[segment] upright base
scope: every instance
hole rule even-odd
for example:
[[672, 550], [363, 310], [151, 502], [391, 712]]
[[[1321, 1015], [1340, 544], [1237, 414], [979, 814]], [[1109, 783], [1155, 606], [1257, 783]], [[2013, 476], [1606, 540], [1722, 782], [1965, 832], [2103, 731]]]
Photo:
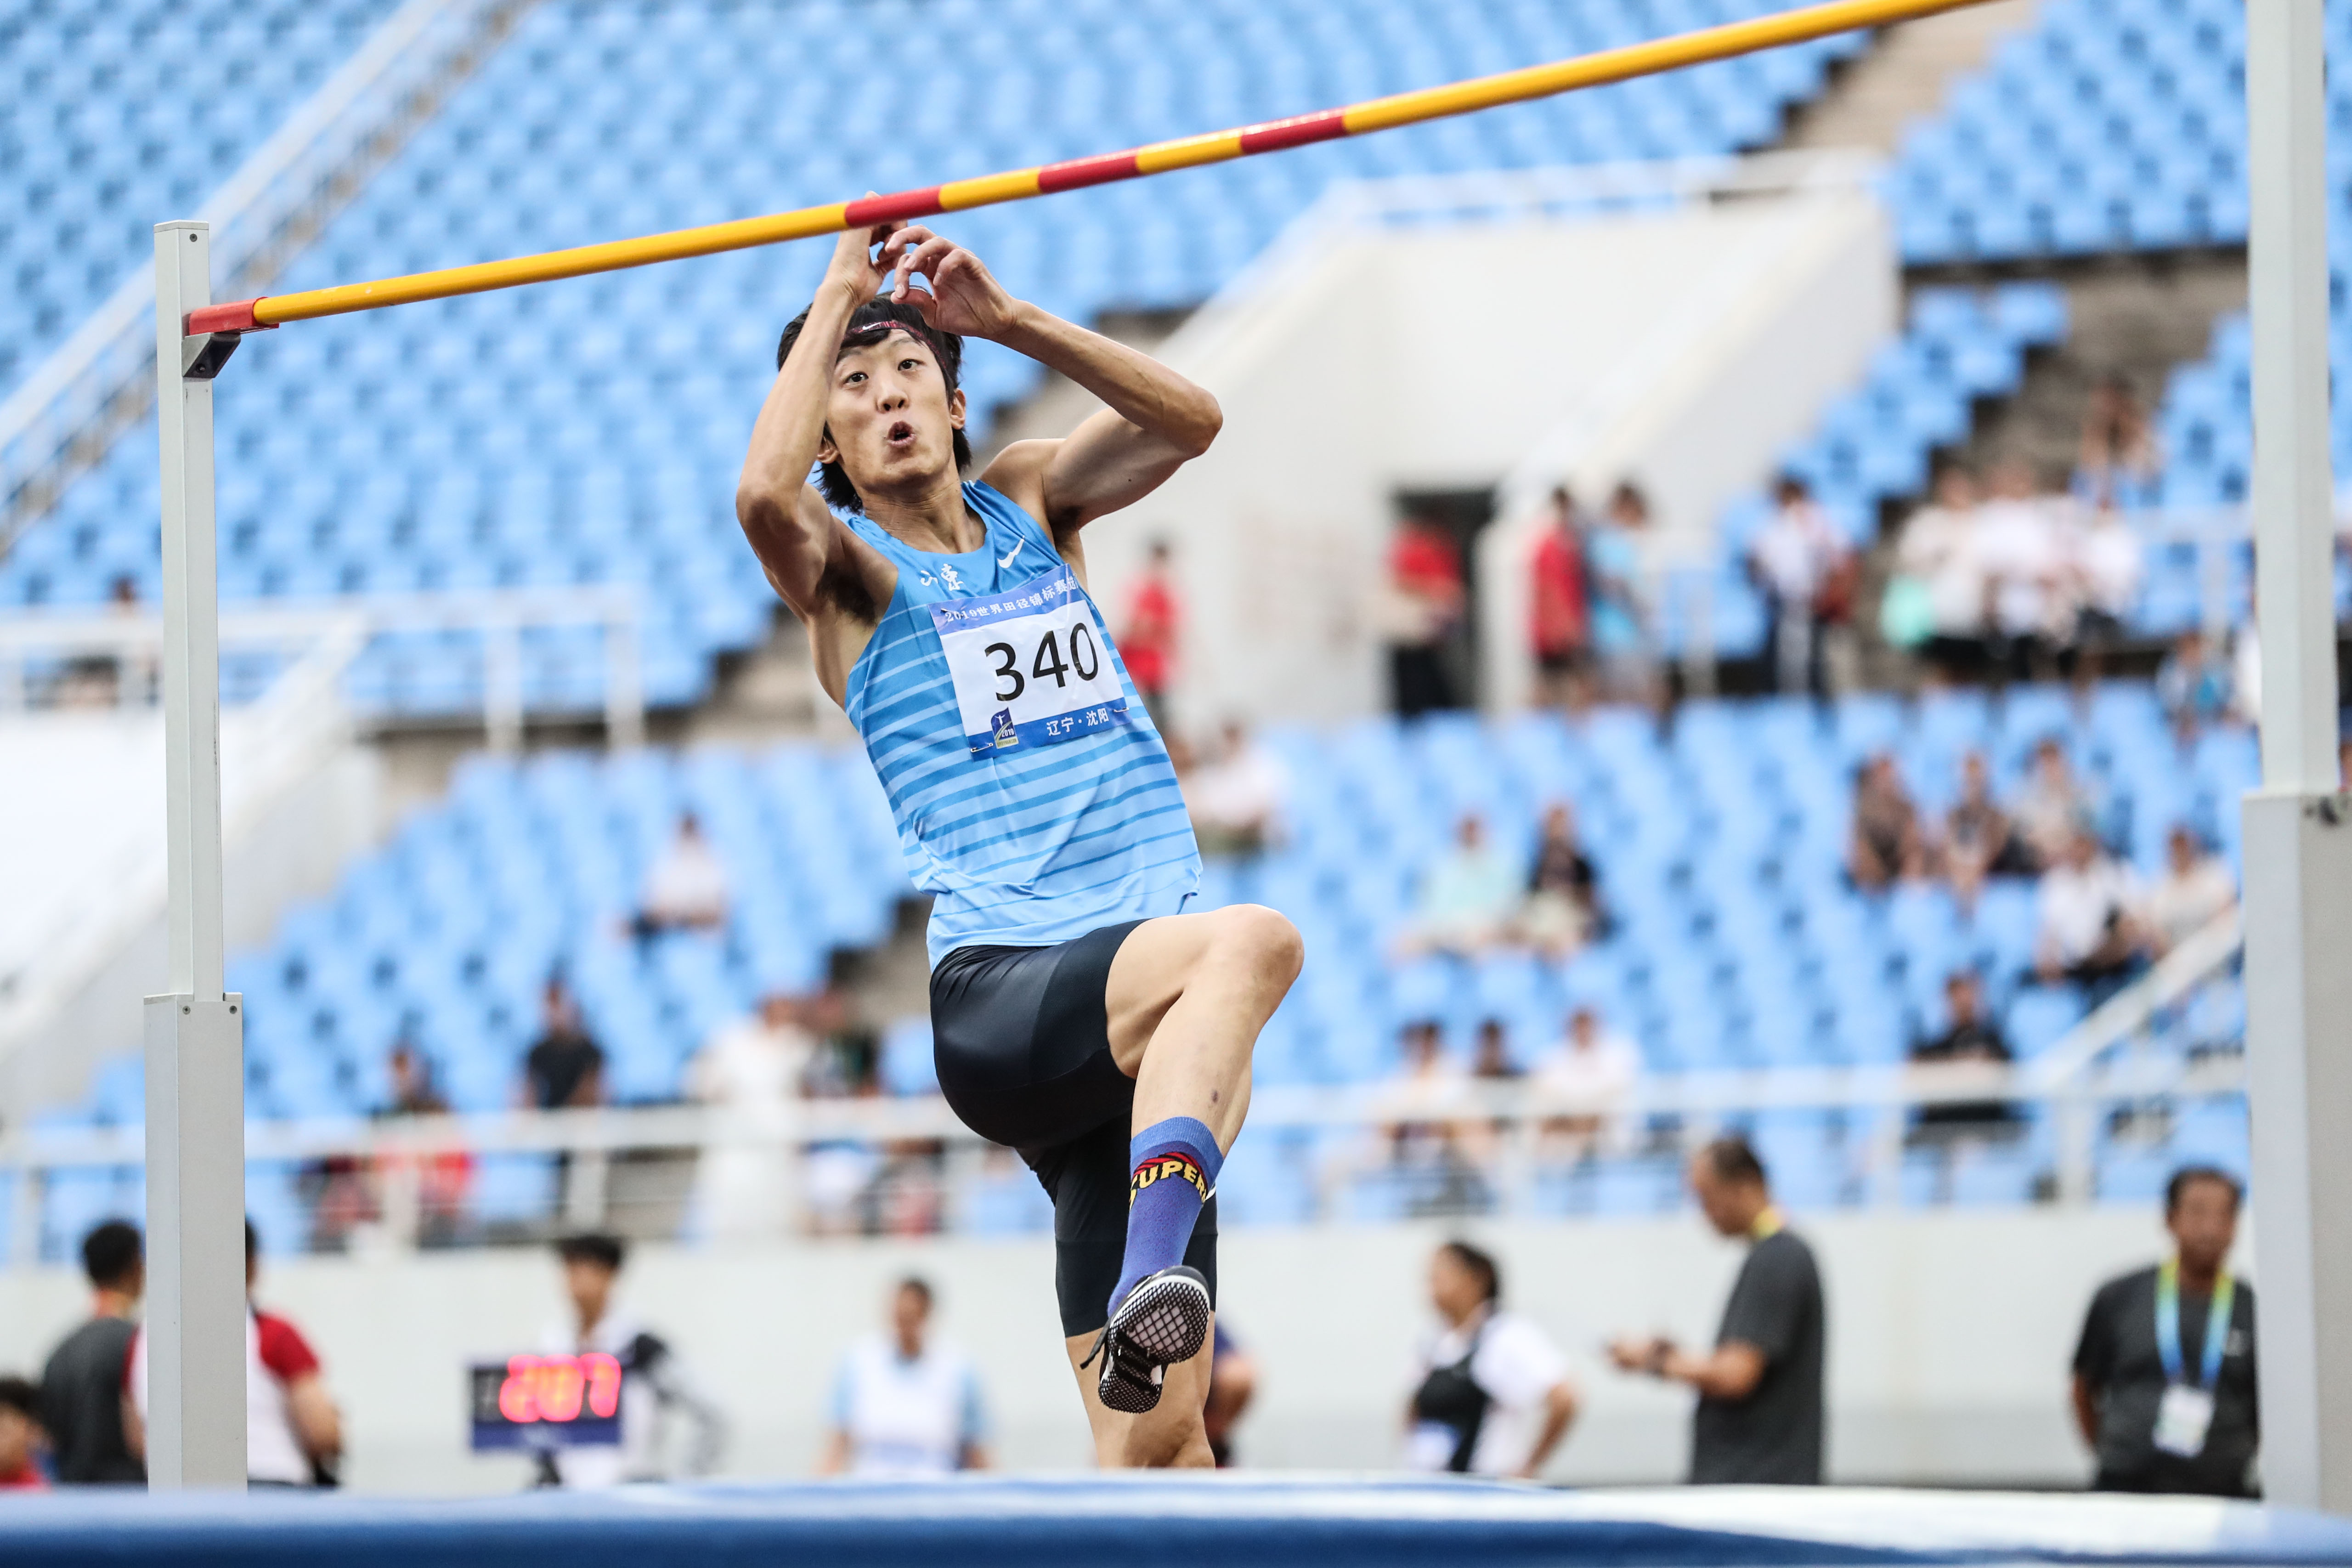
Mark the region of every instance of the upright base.
[[2252, 1142], [2252, 1220], [2259, 1267], [2257, 1332], [2263, 1427], [2262, 1468], [2267, 1497], [2283, 1503], [2352, 1515], [2352, 795], [2258, 792], [2243, 806], [2247, 922], [2245, 971]]
[[148, 1473], [153, 1489], [206, 1487], [243, 1489], [247, 1481], [247, 1317], [243, 1232], [244, 1224], [242, 995], [205, 998], [182, 993], [145, 998], [147, 1252]]

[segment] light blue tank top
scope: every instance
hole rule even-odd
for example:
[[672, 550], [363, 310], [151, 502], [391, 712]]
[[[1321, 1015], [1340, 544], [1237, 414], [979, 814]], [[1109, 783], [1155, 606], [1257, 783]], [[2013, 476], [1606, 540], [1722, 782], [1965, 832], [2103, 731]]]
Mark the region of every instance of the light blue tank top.
[[986, 530], [982, 549], [960, 555], [915, 550], [861, 515], [843, 521], [898, 569], [893, 599], [846, 679], [845, 711], [861, 737], [892, 807], [910, 875], [919, 888], [936, 896], [928, 931], [930, 963], [966, 944], [1051, 946], [1107, 925], [1180, 912], [1199, 884], [1201, 860], [1168, 752], [1108, 637], [1103, 642], [1128, 700], [1125, 715], [1053, 744], [1018, 744], [974, 754], [930, 606], [962, 599], [982, 599], [1067, 573], [1046, 529], [991, 486], [967, 481], [962, 496]]

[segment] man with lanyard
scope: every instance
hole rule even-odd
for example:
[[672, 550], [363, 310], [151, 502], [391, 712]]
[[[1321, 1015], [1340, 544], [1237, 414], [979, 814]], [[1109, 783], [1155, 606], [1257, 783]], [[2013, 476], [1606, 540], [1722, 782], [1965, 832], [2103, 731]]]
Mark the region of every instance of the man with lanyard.
[[[1275, 911], [1248, 905], [1189, 914], [1200, 862], [1169, 755], [1087, 592], [1082, 530], [1148, 495], [1213, 441], [1223, 417], [1212, 395], [1154, 361], [1011, 297], [972, 254], [921, 227], [886, 222], [844, 234], [814, 302], [787, 326], [738, 489], [738, 518], [772, 584], [807, 626], [819, 679], [858, 731], [891, 805], [914, 881], [935, 898], [929, 929], [935, 1052], [943, 1095], [973, 1131], [1021, 1151], [1055, 1202], [1060, 1319], [1102, 1463], [1209, 1465], [1202, 1416], [1213, 1300], [1214, 1181], [1247, 1109], [1253, 1045], [1303, 960], [1297, 929]], [[1066, 375], [1107, 405], [1066, 437], [1012, 444], [971, 484], [960, 362], [964, 334], [984, 336]]]
[[1684, 1351], [1664, 1336], [1618, 1339], [1610, 1351], [1617, 1367], [1692, 1385], [1700, 1394], [1693, 1423], [1691, 1479], [1694, 1484], [1821, 1484], [1824, 1433], [1825, 1314], [1821, 1279], [1811, 1250], [1787, 1225], [1770, 1197], [1766, 1171], [1745, 1138], [1727, 1135], [1707, 1144], [1690, 1161], [1689, 1184], [1711, 1226], [1723, 1237], [1745, 1239], [1749, 1248], [1726, 1306], [1714, 1351], [1705, 1354]]
[[1535, 1479], [1578, 1414], [1578, 1397], [1559, 1351], [1532, 1321], [1500, 1309], [1499, 1268], [1491, 1255], [1465, 1242], [1453, 1241], [1441, 1246], [1431, 1266], [1431, 1299], [1444, 1325], [1420, 1355], [1420, 1381], [1407, 1411], [1406, 1461], [1414, 1469]]
[[2095, 1489], [2253, 1497], [2250, 1472], [2259, 1439], [2252, 1289], [2227, 1271], [2242, 1194], [2237, 1179], [2213, 1167], [2191, 1166], [2176, 1173], [2168, 1186], [2166, 1222], [2177, 1246], [2171, 1260], [2113, 1279], [2098, 1290], [2091, 1304], [2073, 1365], [2072, 1398], [2078, 1426], [2097, 1458]]

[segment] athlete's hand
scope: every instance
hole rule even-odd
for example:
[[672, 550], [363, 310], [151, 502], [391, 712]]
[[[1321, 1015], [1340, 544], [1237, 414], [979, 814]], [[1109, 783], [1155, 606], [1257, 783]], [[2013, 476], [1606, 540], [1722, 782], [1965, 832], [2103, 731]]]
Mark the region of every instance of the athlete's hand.
[[[973, 253], [917, 224], [893, 232], [883, 244], [879, 260], [885, 269], [895, 273], [892, 300], [913, 303], [929, 325], [943, 331], [984, 338], [998, 338], [1013, 325], [1018, 304]], [[929, 283], [928, 290], [912, 283], [918, 274]]]
[[839, 236], [820, 291], [836, 289], [847, 296], [852, 310], [871, 300], [888, 283], [890, 265], [876, 253], [876, 246], [887, 247], [902, 226], [892, 221], [865, 228], [845, 230]]

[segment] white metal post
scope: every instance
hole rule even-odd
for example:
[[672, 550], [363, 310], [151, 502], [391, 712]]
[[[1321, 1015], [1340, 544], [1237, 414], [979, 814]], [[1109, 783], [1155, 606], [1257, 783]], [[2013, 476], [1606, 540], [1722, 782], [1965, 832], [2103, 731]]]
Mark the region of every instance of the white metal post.
[[241, 998], [225, 993], [218, 658], [212, 376], [231, 343], [184, 336], [187, 312], [210, 303], [208, 224], [164, 222], [155, 227], [158, 405], [161, 458], [164, 637], [163, 668], [169, 876], [167, 993], [145, 999], [148, 1349], [147, 1467], [151, 1488], [244, 1487], [247, 1470]]
[[2277, 1502], [2352, 1514], [2352, 821], [2338, 788], [2329, 429], [2328, 303], [2324, 0], [2246, 0], [2254, 449], [2252, 500], [2262, 662], [2263, 787], [2244, 802], [2249, 1083], [2253, 1124], [2252, 1218], [2260, 1266], [2259, 1361], [2265, 1494]]

